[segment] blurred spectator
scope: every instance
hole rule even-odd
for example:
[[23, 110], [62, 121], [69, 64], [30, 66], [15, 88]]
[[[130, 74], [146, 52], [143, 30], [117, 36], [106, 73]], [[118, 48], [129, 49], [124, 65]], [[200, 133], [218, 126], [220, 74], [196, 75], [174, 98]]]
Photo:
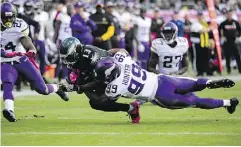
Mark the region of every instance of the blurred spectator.
[[94, 37], [94, 41], [93, 45], [97, 46], [98, 47], [103, 49], [108, 50], [112, 48], [111, 45], [110, 38], [114, 35], [115, 29], [114, 24], [111, 19], [111, 18], [108, 17], [103, 9], [103, 4], [97, 3], [96, 6], [96, 13], [92, 14], [90, 17], [97, 25], [97, 30], [93, 31], [92, 33]]
[[226, 4], [221, 2], [221, 0], [215, 0], [215, 8], [217, 13], [221, 13], [223, 9], [227, 7], [227, 5]]
[[155, 37], [151, 39], [159, 38], [161, 37], [160, 32], [161, 28], [164, 23], [164, 21], [161, 17], [160, 19], [159, 8], [156, 8], [154, 14], [154, 16], [152, 20], [151, 27], [151, 31], [152, 35], [156, 36]]
[[72, 30], [72, 36], [78, 38], [81, 43], [86, 44], [92, 44], [94, 39], [91, 33], [92, 31], [96, 31], [96, 25], [94, 21], [88, 17], [84, 11], [84, 4], [80, 1], [79, 1], [74, 5], [75, 9], [75, 13], [76, 12], [71, 18], [70, 26]]
[[223, 46], [225, 58], [226, 60], [226, 66], [228, 74], [232, 73], [231, 72], [230, 62], [232, 57], [234, 56], [236, 60], [239, 72], [240, 74], [241, 72], [241, 63], [240, 54], [237, 43], [236, 42], [237, 37], [241, 36], [241, 30], [240, 26], [238, 22], [232, 18], [233, 14], [232, 10], [229, 10], [227, 15], [227, 19], [223, 22], [221, 23], [219, 27], [219, 31], [221, 34], [222, 40], [224, 40]]
[[120, 35], [119, 35], [121, 30], [119, 21], [113, 14], [113, 10], [114, 4], [112, 2], [108, 2], [106, 5], [106, 13], [108, 17], [112, 19], [112, 21], [114, 24], [115, 29], [114, 34], [111, 38], [111, 42], [112, 48], [119, 48]]
[[194, 9], [198, 11], [202, 11], [206, 8], [205, 5], [205, 1], [201, 0], [195, 0], [195, 4], [196, 4], [194, 8], [196, 8]]
[[191, 30], [192, 34], [191, 39], [190, 39], [193, 44], [194, 60], [194, 69], [198, 70], [197, 71], [197, 76], [204, 76], [202, 75], [206, 72], [208, 75], [212, 75], [212, 72], [209, 67], [209, 54], [210, 38], [209, 33], [212, 29], [204, 19], [203, 15], [201, 11], [199, 11], [198, 14], [198, 20], [191, 25]]
[[177, 25], [178, 29], [178, 37], [183, 37], [184, 35], [184, 22], [180, 19], [179, 12], [175, 10], [173, 15], [173, 19], [170, 21]]

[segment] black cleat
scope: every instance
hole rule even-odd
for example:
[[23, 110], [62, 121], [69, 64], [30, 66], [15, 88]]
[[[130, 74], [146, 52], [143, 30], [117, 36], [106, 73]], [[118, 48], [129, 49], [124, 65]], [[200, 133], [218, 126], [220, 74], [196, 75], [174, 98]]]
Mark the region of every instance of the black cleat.
[[229, 114], [230, 113], [231, 114], [235, 112], [236, 108], [236, 107], [239, 103], [239, 100], [236, 98], [231, 98], [230, 100], [231, 106], [226, 107], [226, 108]]
[[4, 117], [10, 122], [15, 122], [18, 120], [16, 120], [14, 112], [11, 110], [3, 109], [3, 111], [2, 112]]
[[223, 88], [230, 88], [234, 86], [235, 84], [235, 82], [229, 79], [225, 79], [227, 78], [219, 80], [214, 80], [206, 84], [208, 86], [206, 87], [210, 89]]
[[61, 98], [62, 99], [65, 101], [69, 101], [69, 98], [67, 94], [61, 90], [60, 89], [55, 93], [58, 94]]

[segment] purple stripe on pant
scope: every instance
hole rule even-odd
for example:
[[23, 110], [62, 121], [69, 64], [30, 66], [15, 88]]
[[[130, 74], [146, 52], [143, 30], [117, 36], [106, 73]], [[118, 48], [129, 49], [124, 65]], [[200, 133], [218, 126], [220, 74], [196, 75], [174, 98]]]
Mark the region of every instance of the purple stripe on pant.
[[[206, 88], [206, 83], [208, 80], [204, 78], [200, 78], [196, 80], [193, 80], [189, 78], [179, 78], [162, 75], [158, 77], [158, 89], [156, 95], [156, 101], [159, 102], [162, 107], [169, 108], [169, 109], [178, 108], [195, 107], [203, 109], [209, 109], [218, 108], [223, 106], [223, 100], [210, 98], [200, 98], [193, 93], [192, 92], [198, 91], [202, 90]], [[185, 94], [181, 94], [176, 92], [177, 91], [181, 90], [179, 91], [185, 91]]]

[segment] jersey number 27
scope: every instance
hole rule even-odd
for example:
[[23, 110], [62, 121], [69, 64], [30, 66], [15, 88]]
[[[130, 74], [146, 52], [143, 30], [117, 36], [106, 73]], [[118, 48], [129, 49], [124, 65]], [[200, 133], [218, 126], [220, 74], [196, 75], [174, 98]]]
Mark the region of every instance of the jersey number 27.
[[168, 68], [173, 68], [173, 61], [175, 65], [175, 67], [179, 67], [178, 66], [182, 59], [182, 56], [180, 55], [178, 56], [164, 56], [164, 58], [163, 67]]

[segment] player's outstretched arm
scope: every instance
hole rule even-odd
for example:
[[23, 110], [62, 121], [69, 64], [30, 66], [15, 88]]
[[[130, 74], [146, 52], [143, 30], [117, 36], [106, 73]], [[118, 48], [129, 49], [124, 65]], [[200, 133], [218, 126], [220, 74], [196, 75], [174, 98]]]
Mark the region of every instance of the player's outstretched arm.
[[35, 56], [37, 51], [30, 38], [31, 37], [25, 36], [24, 36], [19, 39], [19, 40], [22, 45], [25, 49], [27, 49], [28, 52], [25, 54], [29, 57], [34, 57]]
[[100, 95], [93, 91], [86, 91], [84, 92], [87, 97], [91, 100], [100, 101], [98, 102], [104, 101], [108, 99], [110, 99], [104, 94], [102, 94]]
[[108, 51], [111, 55], [113, 55], [118, 52], [121, 51], [126, 52], [124, 53], [129, 54], [125, 49], [121, 48], [113, 48]]
[[149, 72], [153, 72], [157, 74], [161, 74], [160, 73], [157, 69], [156, 71], [156, 66], [158, 63], [159, 58], [157, 54], [155, 52], [151, 51], [151, 56], [148, 62], [147, 69]]

